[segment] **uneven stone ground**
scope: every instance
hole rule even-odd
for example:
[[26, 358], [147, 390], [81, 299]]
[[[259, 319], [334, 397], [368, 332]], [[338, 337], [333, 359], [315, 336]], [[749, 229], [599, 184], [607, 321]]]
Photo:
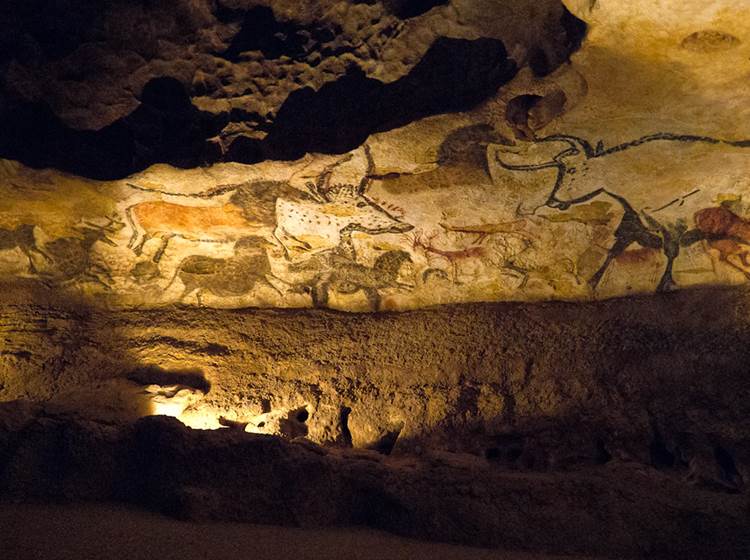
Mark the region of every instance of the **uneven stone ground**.
[[246, 560], [254, 558], [272, 558], [276, 560], [327, 560], [333, 557], [342, 557], [352, 560], [420, 560], [424, 559], [473, 560], [595, 560], [589, 557], [557, 556], [482, 549], [411, 540], [363, 528], [341, 529], [300, 529], [233, 523], [179, 521], [133, 508], [107, 505], [83, 504], [25, 505], [0, 503], [0, 546], [7, 560], [79, 560], [83, 558], [94, 560], [153, 560]]

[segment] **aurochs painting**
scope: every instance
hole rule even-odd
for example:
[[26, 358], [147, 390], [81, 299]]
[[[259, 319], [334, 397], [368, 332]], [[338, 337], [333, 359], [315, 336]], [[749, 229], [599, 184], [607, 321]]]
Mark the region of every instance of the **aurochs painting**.
[[454, 127], [446, 119], [438, 135], [433, 131], [406, 151], [391, 150], [388, 134], [376, 135], [354, 150], [342, 155], [309, 155], [295, 162], [265, 162], [257, 165], [225, 164], [184, 171], [160, 164], [121, 181], [99, 182], [5, 161], [0, 168], [0, 271], [7, 294], [35, 288], [66, 298], [74, 295], [115, 306], [203, 305], [221, 307], [325, 307], [361, 311], [405, 309], [450, 302], [598, 298], [708, 284], [741, 283], [750, 276], [750, 141], [659, 131], [608, 144], [595, 138], [561, 133], [528, 139], [507, 138], [485, 123]]

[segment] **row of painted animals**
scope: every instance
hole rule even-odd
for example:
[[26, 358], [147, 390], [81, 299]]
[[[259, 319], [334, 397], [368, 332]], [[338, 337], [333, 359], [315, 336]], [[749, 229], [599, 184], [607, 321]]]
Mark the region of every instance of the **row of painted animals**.
[[284, 286], [286, 292], [309, 293], [315, 307], [324, 307], [328, 305], [331, 292], [350, 295], [362, 291], [373, 310], [379, 310], [381, 306], [380, 290], [391, 288], [409, 288], [413, 286], [399, 282], [399, 275], [404, 264], [412, 262], [410, 255], [404, 251], [388, 251], [379, 256], [372, 267], [363, 265], [346, 255], [346, 250], [332, 250], [315, 256], [304, 262], [290, 265], [289, 272], [296, 275], [301, 273], [307, 279], [296, 283], [290, 283], [274, 276], [266, 251], [276, 246], [263, 238], [256, 236], [248, 236], [235, 242], [233, 256], [226, 258], [216, 258], [198, 255], [189, 256], [181, 261], [164, 291], [168, 291], [178, 278], [184, 287], [179, 302], [195, 292], [198, 304], [202, 306], [202, 294], [208, 293], [218, 297], [230, 297], [246, 295], [258, 287], [265, 286], [277, 292], [281, 296], [285, 295], [276, 284]]
[[195, 241], [229, 243], [250, 235], [257, 235], [276, 238], [288, 258], [291, 252], [299, 250], [308, 251], [313, 248], [304, 239], [314, 237], [322, 241], [317, 250], [332, 249], [340, 245], [342, 232], [346, 230], [363, 232], [372, 235], [407, 232], [413, 227], [393, 215], [366, 194], [373, 181], [374, 164], [369, 145], [363, 147], [367, 165], [365, 173], [358, 184], [331, 184], [331, 177], [336, 168], [353, 157], [349, 154], [324, 168], [317, 176], [315, 182], [307, 182], [307, 193], [282, 181], [259, 181], [219, 186], [208, 191], [193, 194], [175, 193], [129, 184], [131, 188], [172, 197], [209, 200], [231, 193], [228, 203], [206, 206], [194, 206], [159, 200], [136, 203], [126, 208], [125, 213], [133, 232], [128, 246], [139, 256], [150, 239], [159, 239], [160, 243], [152, 258], [157, 263], [161, 260], [172, 238], [177, 237]]
[[[76, 228], [76, 232], [80, 235], [57, 238], [45, 243], [40, 248], [35, 235], [38, 226], [23, 224], [11, 230], [0, 228], [0, 250], [9, 250], [18, 248], [27, 257], [29, 264], [29, 273], [35, 276], [46, 284], [64, 285], [81, 282], [93, 282], [109, 290], [112, 278], [109, 270], [102, 264], [91, 258], [92, 247], [98, 242], [103, 242], [115, 247], [115, 242], [108, 237], [124, 227], [123, 223], [112, 217], [104, 226], [90, 222], [85, 222]], [[40, 271], [34, 261], [35, 254], [42, 257], [47, 265]]]
[[[584, 139], [569, 135], [553, 135], [513, 147], [497, 145], [488, 149], [490, 169], [494, 180], [499, 183], [499, 173], [549, 173], [550, 188], [539, 201], [527, 200], [528, 212], [532, 214], [545, 207], [562, 211], [602, 196], [609, 196], [623, 208], [622, 218], [615, 231], [615, 240], [603, 264], [588, 282], [593, 288], [597, 287], [609, 265], [632, 245], [661, 250], [668, 260], [656, 290], [667, 290], [675, 287], [671, 269], [682, 247], [689, 246], [702, 239], [707, 239], [715, 245], [717, 233], [705, 231], [698, 222], [692, 231], [686, 227], [685, 217], [697, 213], [714, 202], [717, 193], [732, 192], [750, 173], [750, 140], [730, 141], [703, 136], [685, 135], [660, 132], [607, 148], [600, 140], [595, 147]], [[500, 168], [492, 173], [494, 165]]]
[[[476, 239], [471, 245], [458, 249], [448, 249], [437, 246], [434, 241], [440, 234], [439, 230], [428, 236], [419, 230], [410, 235], [412, 249], [422, 251], [430, 263], [436, 258], [444, 260], [450, 266], [452, 273], [452, 280], [454, 284], [461, 284], [459, 277], [459, 271], [461, 263], [467, 261], [479, 260], [485, 264], [502, 269], [504, 274], [508, 274], [525, 279], [528, 273], [514, 263], [515, 257], [530, 248], [532, 244], [531, 236], [524, 229], [526, 225], [525, 219], [511, 222], [458, 226], [440, 223], [441, 228], [447, 232], [475, 235]], [[502, 254], [496, 250], [492, 251], [482, 245], [488, 238], [499, 234], [505, 249]], [[522, 240], [523, 247], [518, 251], [514, 251], [504, 239], [512, 237]], [[423, 281], [431, 274], [438, 274], [440, 269], [430, 268], [423, 272]]]

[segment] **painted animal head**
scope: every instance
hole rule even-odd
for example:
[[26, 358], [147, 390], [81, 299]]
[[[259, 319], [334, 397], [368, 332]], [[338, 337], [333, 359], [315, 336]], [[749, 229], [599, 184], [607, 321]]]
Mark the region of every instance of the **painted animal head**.
[[594, 151], [588, 142], [576, 137], [564, 135], [555, 135], [513, 146], [495, 145], [495, 158], [500, 167], [513, 171], [536, 171], [545, 169], [565, 167], [569, 169], [586, 160], [594, 155]]
[[324, 250], [339, 246], [342, 240], [342, 235], [354, 232], [362, 232], [373, 235], [389, 233], [400, 233], [410, 231], [414, 227], [392, 214], [372, 199], [366, 193], [371, 183], [375, 165], [369, 148], [366, 144], [363, 149], [367, 159], [367, 170], [358, 185], [348, 183], [330, 184], [330, 178], [336, 166], [351, 159], [351, 155], [346, 156], [337, 162], [326, 167], [317, 177], [317, 182], [306, 185], [314, 199], [300, 200], [278, 198], [276, 204], [276, 215], [277, 235], [285, 246], [284, 236], [290, 236], [298, 240], [303, 240], [315, 250]]
[[84, 220], [81, 225], [75, 226], [82, 236], [85, 244], [92, 244], [98, 241], [103, 242], [111, 246], [116, 246], [116, 244], [109, 236], [115, 234], [124, 228], [125, 224], [116, 216], [108, 218], [107, 222], [103, 225], [93, 222]]
[[495, 145], [488, 152], [490, 168], [499, 167], [496, 173], [519, 172], [533, 173], [547, 171], [548, 188], [542, 193], [543, 199], [533, 203], [528, 207], [532, 210], [519, 213], [534, 213], [536, 209], [545, 206], [562, 210], [568, 209], [570, 205], [566, 191], [578, 171], [585, 168], [587, 160], [597, 155], [597, 151], [585, 139], [564, 135], [554, 135], [531, 142], [527, 142], [514, 146]]
[[234, 253], [236, 256], [262, 254], [268, 249], [273, 249], [277, 246], [265, 238], [260, 236], [251, 235], [243, 237], [237, 240], [234, 245]]
[[339, 229], [348, 228], [352, 231], [359, 231], [372, 234], [399, 233], [410, 231], [413, 226], [400, 220], [367, 196], [357, 186], [349, 184], [337, 184], [324, 191], [325, 202], [320, 209], [343, 226]]

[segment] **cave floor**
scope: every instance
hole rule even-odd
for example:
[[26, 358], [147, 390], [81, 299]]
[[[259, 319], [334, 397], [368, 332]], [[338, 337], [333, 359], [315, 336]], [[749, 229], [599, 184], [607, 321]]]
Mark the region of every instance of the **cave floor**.
[[340, 557], [350, 560], [416, 560], [423, 559], [488, 560], [584, 560], [584, 557], [556, 556], [474, 548], [406, 539], [375, 530], [358, 528], [336, 529], [304, 529], [226, 522], [183, 522], [142, 510], [107, 504], [76, 504], [52, 505], [0, 503], [0, 547], [6, 560], [44, 559], [48, 560], [83, 559], [174, 560], [211, 559], [233, 560], [258, 558], [312, 560]]

